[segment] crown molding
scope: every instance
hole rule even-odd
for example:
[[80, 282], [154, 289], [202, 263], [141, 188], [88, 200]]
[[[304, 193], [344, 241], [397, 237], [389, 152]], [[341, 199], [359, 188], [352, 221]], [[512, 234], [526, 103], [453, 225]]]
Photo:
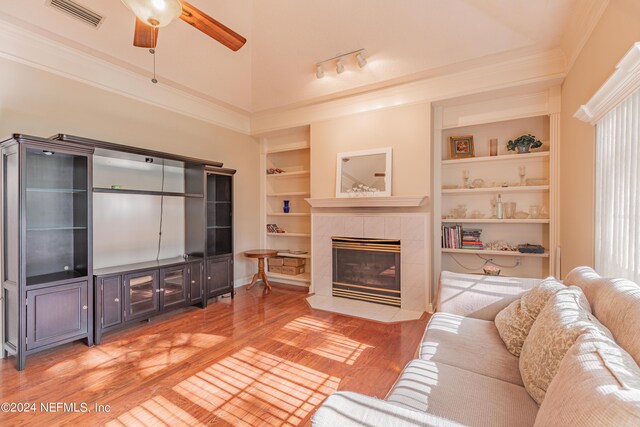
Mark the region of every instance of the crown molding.
[[616, 70], [598, 90], [587, 103], [581, 106], [573, 116], [577, 119], [594, 124], [640, 87], [640, 42], [636, 42], [616, 66]]
[[567, 63], [566, 67], [567, 71], [571, 69], [580, 53], [596, 26], [609, 4], [609, 0], [582, 0], [576, 4], [577, 9], [572, 15], [562, 39], [562, 45], [567, 57]]
[[533, 84], [555, 86], [565, 77], [565, 57], [560, 48], [547, 51], [527, 54], [497, 63], [491, 63], [457, 72], [442, 75], [371, 91], [300, 107], [254, 113], [251, 117], [251, 129], [254, 136], [283, 129], [306, 125], [316, 122], [368, 111], [426, 102], [433, 102], [485, 92]]
[[127, 97], [209, 123], [245, 134], [250, 134], [250, 114], [238, 111], [169, 86], [160, 84], [150, 85], [147, 77], [51, 39], [0, 19], [0, 57], [36, 68]]

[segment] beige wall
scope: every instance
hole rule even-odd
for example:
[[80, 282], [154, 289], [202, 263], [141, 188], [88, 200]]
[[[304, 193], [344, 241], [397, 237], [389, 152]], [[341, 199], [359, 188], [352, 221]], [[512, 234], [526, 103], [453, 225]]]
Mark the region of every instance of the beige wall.
[[430, 105], [425, 103], [364, 113], [311, 124], [311, 193], [313, 198], [326, 198], [335, 197], [336, 167], [336, 153], [386, 147], [393, 147], [392, 195], [422, 195], [429, 194], [430, 184]]
[[563, 276], [577, 265], [594, 265], [594, 203], [595, 159], [594, 155], [595, 131], [593, 127], [572, 117], [581, 104], [585, 104], [613, 72], [616, 65], [633, 43], [640, 40], [640, 27], [637, 22], [640, 15], [640, 0], [612, 0], [565, 79], [562, 90], [561, 140], [560, 149], [561, 162], [560, 166], [561, 198], [560, 244], [562, 251], [561, 271]]
[[[64, 133], [224, 162], [225, 166], [237, 169], [235, 184], [235, 252], [239, 253], [250, 248], [259, 246], [259, 201], [252, 192], [259, 181], [259, 144], [250, 137], [174, 113], [119, 95], [4, 59], [0, 59], [0, 137], [16, 132], [46, 137], [58, 133]], [[252, 273], [256, 266], [236, 254], [235, 278], [243, 278]]]

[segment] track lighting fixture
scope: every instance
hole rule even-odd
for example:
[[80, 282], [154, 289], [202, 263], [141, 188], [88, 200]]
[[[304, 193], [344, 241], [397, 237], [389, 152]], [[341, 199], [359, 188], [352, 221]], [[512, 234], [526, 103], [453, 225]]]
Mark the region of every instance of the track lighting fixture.
[[340, 54], [328, 59], [321, 61], [316, 64], [316, 76], [319, 80], [325, 76], [324, 64], [333, 61], [335, 61], [336, 70], [337, 74], [342, 74], [345, 70], [345, 63], [343, 60], [343, 58], [354, 55], [356, 61], [359, 67], [362, 68], [367, 65], [367, 60], [364, 55], [364, 49], [360, 49], [343, 54]]

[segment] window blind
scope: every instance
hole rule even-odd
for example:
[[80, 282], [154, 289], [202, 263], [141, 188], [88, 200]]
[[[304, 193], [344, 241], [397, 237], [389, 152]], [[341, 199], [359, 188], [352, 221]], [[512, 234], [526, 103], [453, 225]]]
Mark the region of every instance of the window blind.
[[595, 258], [596, 270], [603, 276], [627, 278], [640, 283], [640, 90], [637, 90], [596, 123], [596, 201], [595, 224]]

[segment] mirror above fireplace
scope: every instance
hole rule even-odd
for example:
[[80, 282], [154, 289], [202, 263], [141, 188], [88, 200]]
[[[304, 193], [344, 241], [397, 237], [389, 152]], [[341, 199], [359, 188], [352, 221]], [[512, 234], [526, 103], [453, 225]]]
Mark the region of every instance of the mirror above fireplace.
[[391, 196], [392, 152], [391, 147], [351, 152], [337, 153], [336, 198], [355, 197], [380, 197]]

